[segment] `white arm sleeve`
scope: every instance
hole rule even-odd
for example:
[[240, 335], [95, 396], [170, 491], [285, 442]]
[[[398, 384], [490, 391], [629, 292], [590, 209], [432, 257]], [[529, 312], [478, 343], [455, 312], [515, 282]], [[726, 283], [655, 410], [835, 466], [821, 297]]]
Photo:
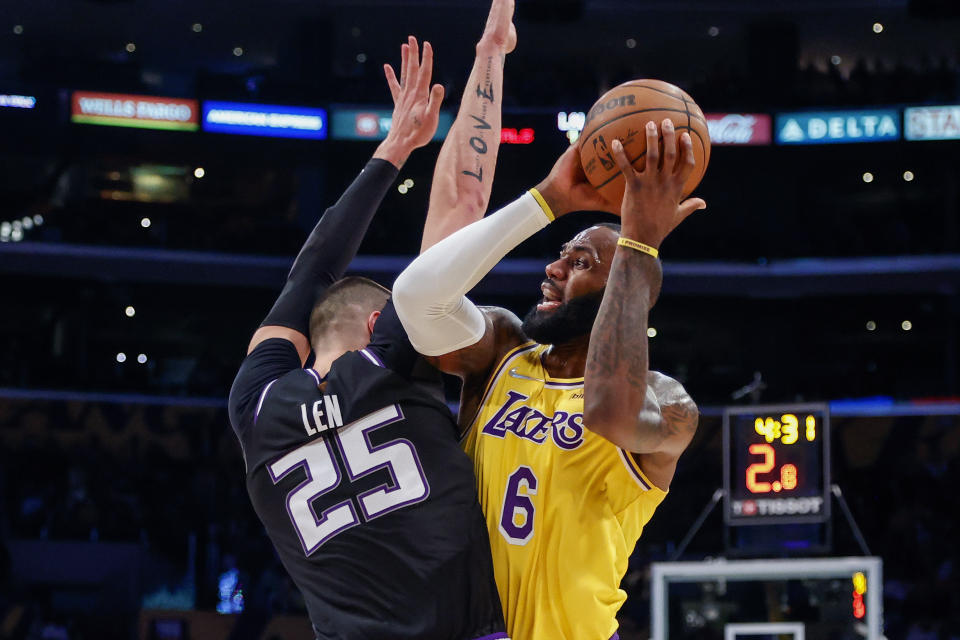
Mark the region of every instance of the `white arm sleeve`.
[[393, 300], [398, 315], [413, 346], [421, 353], [428, 356], [443, 355], [475, 344], [483, 337], [485, 330], [485, 316], [465, 295], [512, 249], [547, 225], [552, 220], [530, 192], [487, 217], [461, 229], [430, 248], [413, 261], [398, 277], [393, 287]]

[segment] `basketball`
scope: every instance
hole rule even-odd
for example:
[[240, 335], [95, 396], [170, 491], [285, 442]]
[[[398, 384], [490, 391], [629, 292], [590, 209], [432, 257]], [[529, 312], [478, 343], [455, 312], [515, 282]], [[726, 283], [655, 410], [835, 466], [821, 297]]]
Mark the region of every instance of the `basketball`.
[[663, 81], [651, 79], [638, 79], [621, 84], [604, 94], [592, 107], [587, 115], [580, 141], [580, 158], [583, 169], [589, 181], [605, 197], [614, 202], [621, 202], [624, 191], [624, 180], [615, 162], [609, 145], [615, 139], [620, 139], [628, 158], [638, 171], [645, 167], [646, 144], [645, 125], [651, 120], [659, 127], [664, 119], [672, 119], [678, 138], [685, 130], [690, 133], [697, 165], [684, 186], [683, 198], [692, 193], [702, 179], [709, 161], [711, 144], [706, 120], [702, 111], [690, 96], [679, 87]]

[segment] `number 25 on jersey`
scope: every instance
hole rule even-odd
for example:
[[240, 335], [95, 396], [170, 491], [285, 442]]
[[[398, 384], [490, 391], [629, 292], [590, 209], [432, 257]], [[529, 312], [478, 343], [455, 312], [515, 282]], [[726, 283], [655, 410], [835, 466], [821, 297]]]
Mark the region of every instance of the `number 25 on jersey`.
[[[391, 405], [368, 415], [325, 437], [314, 440], [286, 454], [267, 466], [274, 485], [301, 466], [305, 472], [305, 480], [288, 493], [286, 500], [287, 511], [308, 557], [328, 540], [349, 528], [382, 516], [402, 507], [421, 502], [429, 496], [429, 486], [413, 444], [405, 439], [392, 440], [377, 446], [371, 445], [369, 436], [373, 431], [404, 419], [399, 405]], [[380, 470], [387, 470], [393, 479], [355, 496], [362, 514], [358, 514], [352, 497], [315, 511], [314, 502], [338, 487], [342, 480], [342, 472], [333, 455], [333, 447], [338, 448], [345, 463], [348, 480], [353, 481]]]

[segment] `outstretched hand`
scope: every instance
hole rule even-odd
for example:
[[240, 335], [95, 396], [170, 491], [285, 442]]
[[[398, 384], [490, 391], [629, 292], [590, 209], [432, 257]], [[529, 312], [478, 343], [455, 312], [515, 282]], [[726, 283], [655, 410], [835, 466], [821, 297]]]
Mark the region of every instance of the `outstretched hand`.
[[648, 122], [646, 126], [646, 156], [644, 169], [638, 172], [631, 164], [624, 151], [622, 143], [616, 138], [610, 145], [613, 157], [625, 179], [626, 186], [621, 212], [622, 235], [658, 248], [665, 237], [694, 211], [706, 208], [706, 202], [699, 198], [692, 198], [681, 201], [683, 187], [696, 165], [690, 133], [685, 132], [680, 136], [678, 153], [677, 137], [672, 121], [666, 118], [661, 125], [663, 137], [663, 160], [661, 166], [659, 133], [655, 122]]
[[590, 184], [581, 166], [579, 150], [576, 145], [571, 145], [559, 158], [546, 178], [536, 187], [550, 206], [555, 216], [561, 216], [574, 211], [604, 211], [619, 214], [618, 204], [607, 200]]
[[431, 87], [433, 56], [433, 50], [429, 42], [424, 42], [422, 59], [416, 37], [409, 36], [408, 43], [401, 46], [401, 64], [399, 81], [392, 65], [384, 64], [384, 72], [394, 103], [390, 133], [380, 148], [386, 147], [392, 157], [387, 157], [399, 166], [413, 150], [429, 143], [437, 130], [440, 108], [444, 95], [443, 85], [435, 84]]
[[513, 21], [515, 0], [492, 0], [491, 8], [488, 15], [483, 34], [477, 46], [478, 50], [487, 47], [492, 47], [505, 54], [512, 52], [517, 44], [517, 33]]

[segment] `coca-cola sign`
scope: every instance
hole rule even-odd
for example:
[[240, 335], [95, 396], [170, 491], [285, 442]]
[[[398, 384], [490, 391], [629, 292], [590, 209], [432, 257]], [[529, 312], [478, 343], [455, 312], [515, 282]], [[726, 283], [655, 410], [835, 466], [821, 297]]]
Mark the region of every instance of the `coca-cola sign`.
[[769, 114], [758, 114], [722, 113], [720, 114], [705, 114], [712, 144], [721, 146], [728, 145], [770, 145], [772, 137], [772, 121]]

